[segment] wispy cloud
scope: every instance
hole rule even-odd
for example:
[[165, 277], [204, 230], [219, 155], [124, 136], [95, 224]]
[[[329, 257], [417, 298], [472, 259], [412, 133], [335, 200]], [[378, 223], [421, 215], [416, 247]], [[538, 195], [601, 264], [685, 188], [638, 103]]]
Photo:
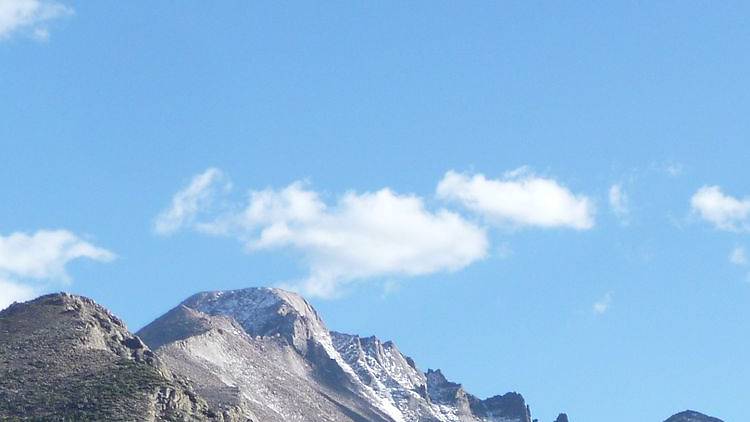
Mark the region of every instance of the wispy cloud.
[[66, 265], [71, 261], [83, 258], [107, 263], [116, 257], [113, 253], [83, 240], [74, 234], [66, 230], [40, 230], [32, 234], [16, 232], [6, 236], [0, 235], [0, 308], [4, 308], [14, 301], [27, 299], [36, 294], [47, 282], [54, 281], [69, 283], [71, 279], [66, 270]]
[[610, 187], [608, 194], [608, 196], [610, 207], [614, 215], [624, 224], [628, 224], [629, 220], [628, 219], [630, 212], [629, 196], [623, 191], [621, 184], [615, 184]]
[[715, 228], [722, 230], [733, 231], [744, 231], [750, 229], [750, 199], [746, 198], [740, 199], [724, 194], [719, 186], [704, 186], [697, 191], [691, 198], [691, 204], [692, 210], [705, 220], [713, 224]]
[[155, 232], [162, 235], [172, 234], [184, 226], [191, 224], [199, 213], [208, 209], [221, 189], [227, 191], [231, 186], [222, 172], [215, 168], [210, 168], [194, 177], [188, 185], [173, 196], [170, 206], [159, 214], [155, 220], [154, 225]]
[[[189, 230], [212, 236], [225, 236], [239, 240], [248, 252], [290, 249], [299, 252], [308, 271], [304, 278], [284, 285], [312, 295], [331, 297], [339, 294], [343, 287], [359, 280], [407, 277], [459, 270], [488, 256], [489, 242], [485, 228], [458, 212], [442, 207], [428, 207], [422, 197], [411, 194], [401, 194], [388, 187], [370, 192], [349, 191], [327, 201], [305, 181], [296, 181], [280, 189], [251, 190], [245, 201], [228, 200], [232, 183], [219, 169], [210, 168], [196, 176], [172, 198], [170, 205], [156, 217], [153, 229], [159, 235], [169, 235], [181, 230]], [[437, 186], [437, 199], [458, 203], [483, 217], [489, 224], [545, 228], [566, 227], [583, 230], [594, 226], [594, 205], [588, 197], [574, 194], [555, 180], [536, 176], [525, 168], [504, 174], [503, 179], [491, 180], [480, 174], [471, 176], [448, 171]], [[513, 253], [507, 243], [500, 243], [496, 257], [506, 258]]]
[[54, 1], [36, 0], [0, 0], [0, 40], [7, 39], [16, 33], [25, 33], [34, 38], [40, 40], [46, 40], [49, 36], [49, 23], [54, 20], [73, 14], [73, 9], [65, 5]]
[[613, 292], [607, 292], [601, 299], [597, 301], [592, 305], [592, 309], [595, 314], [600, 315], [606, 313], [609, 309], [611, 305], [613, 297]]
[[564, 227], [582, 230], [593, 228], [595, 221], [595, 209], [592, 201], [584, 195], [577, 195], [553, 179], [536, 176], [524, 168], [506, 174], [501, 179], [489, 179], [481, 174], [470, 175], [449, 170], [438, 184], [437, 191], [438, 197], [445, 200], [454, 201], [485, 218], [488, 222], [502, 226], [517, 227], [541, 227], [545, 228]]
[[664, 170], [669, 177], [675, 178], [683, 175], [684, 171], [684, 167], [681, 163], [673, 162], [669, 162], [664, 165]]
[[737, 247], [733, 248], [729, 255], [729, 261], [733, 264], [739, 266], [747, 266], [749, 262], [747, 254], [745, 248], [740, 246], [735, 246]]
[[[163, 213], [166, 230], [156, 230], [169, 233], [183, 227], [211, 235], [223, 235], [239, 239], [250, 253], [261, 250], [293, 249], [302, 253], [309, 272], [307, 276], [291, 286], [308, 294], [326, 297], [338, 295], [342, 286], [353, 281], [375, 277], [414, 276], [460, 269], [487, 256], [488, 242], [485, 230], [455, 213], [444, 209], [429, 210], [419, 196], [399, 194], [388, 188], [372, 192], [348, 192], [327, 204], [316, 191], [310, 189], [306, 183], [299, 181], [282, 188], [251, 191], [247, 203], [230, 206], [231, 211], [195, 219], [212, 200], [211, 195], [203, 196], [207, 186], [212, 185], [214, 170], [195, 177], [187, 189], [177, 194], [170, 208]], [[190, 206], [174, 206], [184, 202]], [[173, 213], [173, 209], [188, 210]], [[202, 199], [193, 202], [196, 196]]]

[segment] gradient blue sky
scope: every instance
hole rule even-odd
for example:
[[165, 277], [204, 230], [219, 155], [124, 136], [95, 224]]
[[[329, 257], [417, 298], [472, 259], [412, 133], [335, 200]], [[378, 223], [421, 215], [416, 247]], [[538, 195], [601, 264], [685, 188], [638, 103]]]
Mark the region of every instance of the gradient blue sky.
[[[0, 6], [0, 210], [0, 278], [43, 291], [66, 290], [95, 298], [137, 329], [196, 291], [270, 285], [307, 277], [309, 256], [285, 247], [249, 253], [237, 239], [185, 229], [165, 237], [154, 232], [154, 221], [194, 176], [213, 166], [231, 179], [236, 202], [249, 190], [280, 189], [302, 179], [331, 206], [346, 192], [374, 192], [382, 188], [420, 197], [428, 213], [445, 208], [487, 233], [488, 254], [456, 271], [437, 270], [422, 276], [380, 275], [348, 283], [339, 299], [311, 298], [331, 329], [392, 339], [424, 369], [438, 367], [477, 396], [516, 390], [525, 394], [535, 417], [546, 422], [565, 410], [574, 422], [657, 421], [688, 407], [735, 422], [748, 419], [750, 267], [742, 249], [750, 246], [750, 186], [748, 182], [750, 85], [749, 8], [745, 2], [606, 2], [468, 2], [366, 3], [70, 2], [41, 18], [36, 15], [12, 27]], [[498, 224], [436, 196], [436, 186], [448, 170], [500, 180], [521, 166], [593, 204], [594, 227], [583, 229]], [[67, 230], [75, 244], [102, 248], [63, 257], [37, 272], [2, 262], [16, 240], [44, 230]], [[722, 193], [706, 198], [704, 213], [690, 201], [705, 186], [718, 186]], [[611, 187], [619, 186], [622, 200], [616, 208], [610, 202]]]

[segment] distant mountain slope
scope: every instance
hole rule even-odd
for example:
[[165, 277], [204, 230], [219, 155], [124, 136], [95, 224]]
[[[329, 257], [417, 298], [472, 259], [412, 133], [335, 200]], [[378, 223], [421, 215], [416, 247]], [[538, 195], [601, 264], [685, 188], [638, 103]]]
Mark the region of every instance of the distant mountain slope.
[[24, 304], [15, 304], [0, 312], [0, 420], [16, 419], [93, 420], [119, 421], [124, 420], [175, 420], [188, 421], [228, 419], [229, 415], [221, 415], [209, 409], [205, 401], [198, 397], [183, 380], [173, 377], [171, 373], [139, 339], [131, 334], [120, 320], [89, 299], [65, 294], [54, 294], [40, 297]]
[[[219, 315], [212, 316], [181, 305], [139, 332], [147, 343], [162, 344], [155, 350], [174, 371], [196, 381], [196, 390], [215, 406], [238, 406], [243, 416], [254, 421], [391, 421], [372, 409], [368, 402], [343, 389], [335, 376], [327, 380], [325, 371], [320, 372], [281, 336], [252, 337], [232, 318]], [[181, 334], [173, 342], [156, 336], [166, 332], [166, 338], [174, 338], [177, 331]], [[183, 331], [183, 327], [193, 327], [194, 333]], [[310, 345], [306, 350], [312, 351], [314, 347]]]
[[724, 422], [717, 418], [708, 416], [701, 413], [694, 411], [689, 410], [678, 413], [672, 416], [663, 422]]
[[[382, 342], [375, 337], [361, 338], [357, 336], [330, 332], [312, 306], [299, 295], [279, 289], [250, 288], [232, 291], [199, 293], [187, 299], [179, 306], [142, 329], [138, 334], [177, 372], [196, 380], [197, 390], [215, 405], [239, 405], [249, 415], [264, 416], [270, 420], [288, 420], [295, 414], [295, 420], [355, 420], [409, 422], [414, 421], [457, 422], [482, 421], [531, 422], [530, 412], [521, 394], [513, 393], [481, 400], [465, 392], [460, 385], [448, 382], [440, 371], [420, 372], [413, 360], [401, 354], [392, 342]], [[255, 361], [257, 368], [238, 377], [236, 365], [249, 365]], [[215, 318], [232, 318], [220, 322]], [[226, 325], [220, 333], [217, 327]]]

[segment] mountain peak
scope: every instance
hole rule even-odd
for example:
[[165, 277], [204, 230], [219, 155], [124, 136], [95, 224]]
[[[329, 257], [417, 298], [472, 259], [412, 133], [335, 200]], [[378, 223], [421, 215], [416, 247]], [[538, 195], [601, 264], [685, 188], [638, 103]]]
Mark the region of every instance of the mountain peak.
[[[143, 344], [140, 339], [131, 334], [123, 321], [91, 299], [81, 296], [61, 292], [41, 296], [25, 303], [15, 303], [0, 312], [0, 317], [7, 321], [14, 321], [13, 328], [19, 331], [28, 330], [39, 335], [59, 337], [61, 343], [66, 341], [65, 333], [74, 329], [77, 341], [76, 347], [82, 347], [93, 350], [106, 350], [128, 358], [153, 361], [154, 355]], [[70, 326], [60, 328], [61, 332], [52, 332], [51, 327], [60, 325], [61, 321], [67, 321]]]
[[555, 422], [570, 422], [566, 413], [560, 413], [556, 419]]
[[124, 415], [140, 420], [206, 420], [215, 419], [216, 414], [211, 413], [202, 399], [196, 396], [186, 381], [174, 375], [138, 337], [130, 333], [123, 322], [91, 299], [65, 293], [57, 293], [42, 296], [26, 303], [16, 303], [0, 312], [0, 375], [0, 420], [15, 420], [19, 416], [36, 420], [121, 420]]
[[429, 396], [434, 402], [444, 404], [454, 404], [458, 401], [464, 401], [466, 398], [466, 394], [461, 384], [448, 381], [440, 369], [428, 369], [426, 376], [427, 391]]
[[325, 343], [330, 343], [327, 329], [318, 314], [307, 301], [298, 294], [277, 288], [255, 287], [236, 290], [204, 292], [191, 296], [181, 304], [185, 306], [212, 316], [223, 315], [231, 317], [239, 323], [250, 336], [279, 336], [284, 338], [303, 355], [307, 353], [309, 339]]
[[719, 419], [714, 417], [708, 416], [699, 412], [694, 411], [690, 410], [686, 410], [670, 417], [664, 422], [724, 422]]

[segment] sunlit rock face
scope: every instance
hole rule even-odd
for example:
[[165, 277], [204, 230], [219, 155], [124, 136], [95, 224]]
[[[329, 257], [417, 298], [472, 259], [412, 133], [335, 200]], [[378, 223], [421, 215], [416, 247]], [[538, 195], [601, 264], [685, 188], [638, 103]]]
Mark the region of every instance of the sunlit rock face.
[[302, 296], [279, 289], [253, 288], [195, 294], [133, 335], [121, 320], [89, 299], [65, 294], [48, 295], [23, 304], [14, 304], [0, 314], [0, 420], [30, 419], [179, 421], [308, 422], [531, 422], [530, 410], [520, 393], [507, 393], [482, 400], [468, 393], [461, 384], [449, 381], [440, 370], [421, 371], [413, 359], [403, 354], [393, 342], [330, 331], [315, 310]]
[[329, 331], [315, 309], [301, 296], [281, 289], [251, 288], [238, 290], [199, 293], [185, 300], [182, 304], [138, 332], [174, 370], [196, 381], [198, 391], [218, 408], [239, 406], [247, 417], [265, 420], [309, 420], [428, 421], [445, 422], [480, 421], [531, 422], [530, 413], [521, 395], [514, 393], [481, 400], [465, 392], [460, 385], [447, 381], [439, 370], [422, 373], [412, 359], [402, 354], [393, 342]]

